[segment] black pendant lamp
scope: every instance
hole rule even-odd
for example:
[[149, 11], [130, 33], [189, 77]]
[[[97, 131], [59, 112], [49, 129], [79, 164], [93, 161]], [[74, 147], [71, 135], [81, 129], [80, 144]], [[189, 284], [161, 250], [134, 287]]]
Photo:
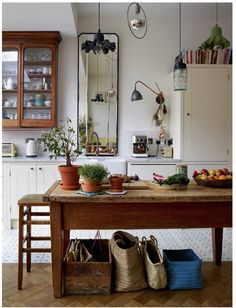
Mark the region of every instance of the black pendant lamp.
[[114, 52], [116, 48], [116, 46], [115, 42], [110, 42], [107, 38], [106, 40], [103, 33], [101, 33], [100, 26], [100, 3], [98, 3], [98, 32], [94, 34], [94, 39], [93, 41], [87, 40], [83, 43], [82, 44], [82, 50], [85, 50], [86, 53], [89, 53], [91, 50], [96, 54], [102, 51], [104, 54], [108, 54], [109, 51]]
[[179, 55], [175, 58], [174, 73], [174, 90], [177, 91], [185, 91], [187, 88], [187, 66], [183, 61], [183, 59], [181, 51], [181, 3], [179, 3]]

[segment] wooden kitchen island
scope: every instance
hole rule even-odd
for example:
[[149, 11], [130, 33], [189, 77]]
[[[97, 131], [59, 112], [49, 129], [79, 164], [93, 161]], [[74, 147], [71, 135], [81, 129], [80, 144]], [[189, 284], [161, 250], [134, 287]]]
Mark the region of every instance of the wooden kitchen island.
[[232, 189], [210, 188], [199, 186], [193, 181], [188, 185], [187, 190], [168, 190], [161, 188], [150, 182], [146, 182], [146, 189], [142, 189], [134, 190], [131, 186], [126, 195], [110, 195], [106, 194], [89, 197], [78, 194], [77, 191], [70, 191], [62, 190], [58, 181], [49, 190], [44, 196], [44, 200], [50, 202], [52, 259], [53, 284], [54, 296], [60, 298], [63, 294], [63, 271], [62, 262], [64, 254], [69, 238], [69, 230], [76, 229], [93, 229], [97, 230], [108, 229], [149, 229], [172, 228], [212, 228], [213, 257], [217, 265], [221, 264], [223, 229], [225, 227], [232, 227]]

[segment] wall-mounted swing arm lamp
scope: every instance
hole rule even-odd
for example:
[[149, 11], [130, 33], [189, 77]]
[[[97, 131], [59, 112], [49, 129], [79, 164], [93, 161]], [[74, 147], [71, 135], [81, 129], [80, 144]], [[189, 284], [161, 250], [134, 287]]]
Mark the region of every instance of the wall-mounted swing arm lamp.
[[159, 105], [159, 106], [156, 113], [154, 114], [153, 119], [155, 122], [157, 126], [161, 125], [164, 118], [164, 114], [168, 113], [167, 112], [167, 109], [164, 103], [165, 100], [162, 92], [157, 84], [158, 83], [155, 83], [158, 89], [159, 93], [158, 93], [150, 87], [143, 82], [141, 81], [136, 81], [135, 84], [134, 90], [132, 93], [131, 97], [131, 101], [135, 101], [142, 100], [143, 98], [142, 94], [137, 90], [137, 84], [140, 83], [150, 90], [152, 92], [157, 95], [156, 97], [156, 101]]
[[158, 85], [156, 84], [158, 88], [159, 92], [158, 94], [156, 91], [155, 91], [150, 87], [143, 82], [138, 80], [138, 81], [135, 82], [135, 85], [133, 93], [132, 91], [131, 101], [135, 101], [142, 100], [143, 98], [142, 94], [137, 90], [137, 84], [140, 83], [143, 85], [155, 94], [157, 95], [156, 100], [156, 101], [159, 105], [160, 103], [164, 103], [164, 97], [162, 93], [162, 91], [160, 91], [160, 89]]

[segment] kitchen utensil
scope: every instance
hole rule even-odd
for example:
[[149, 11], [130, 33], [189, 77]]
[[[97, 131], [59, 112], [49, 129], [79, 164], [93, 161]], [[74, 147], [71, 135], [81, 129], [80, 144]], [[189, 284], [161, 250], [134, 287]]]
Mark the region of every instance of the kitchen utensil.
[[5, 101], [4, 106], [6, 107], [10, 107], [10, 102], [9, 101]]
[[35, 104], [38, 108], [39, 107], [44, 105], [43, 95], [39, 94], [35, 95]]
[[46, 107], [50, 107], [51, 105], [51, 101], [49, 100], [45, 101], [44, 103]]
[[14, 87], [13, 79], [14, 78], [10, 77], [6, 80], [8, 81], [3, 80], [4, 88], [9, 89], [13, 89]]
[[38, 147], [37, 141], [33, 138], [26, 138], [26, 156], [29, 157], [37, 157], [37, 153]]

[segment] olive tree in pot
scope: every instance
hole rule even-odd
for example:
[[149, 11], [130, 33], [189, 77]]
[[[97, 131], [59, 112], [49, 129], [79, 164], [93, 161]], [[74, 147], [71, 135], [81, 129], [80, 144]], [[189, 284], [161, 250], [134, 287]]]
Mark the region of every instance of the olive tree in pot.
[[82, 186], [82, 190], [85, 192], [100, 192], [102, 188], [102, 181], [105, 177], [109, 175], [109, 173], [107, 169], [101, 164], [94, 164], [88, 165], [90, 164], [85, 164], [79, 168], [79, 174], [83, 177]]
[[78, 152], [76, 148], [76, 136], [75, 131], [71, 124], [72, 122], [68, 117], [64, 123], [61, 121], [57, 128], [51, 128], [50, 132], [44, 132], [41, 138], [44, 145], [44, 151], [50, 151], [49, 159], [55, 158], [56, 160], [58, 157], [65, 156], [66, 161], [66, 165], [59, 166], [59, 169], [61, 176], [62, 183], [61, 184], [63, 189], [70, 190], [74, 190], [80, 188], [79, 178], [79, 174], [78, 172], [79, 166], [75, 165], [72, 165], [72, 156]]

